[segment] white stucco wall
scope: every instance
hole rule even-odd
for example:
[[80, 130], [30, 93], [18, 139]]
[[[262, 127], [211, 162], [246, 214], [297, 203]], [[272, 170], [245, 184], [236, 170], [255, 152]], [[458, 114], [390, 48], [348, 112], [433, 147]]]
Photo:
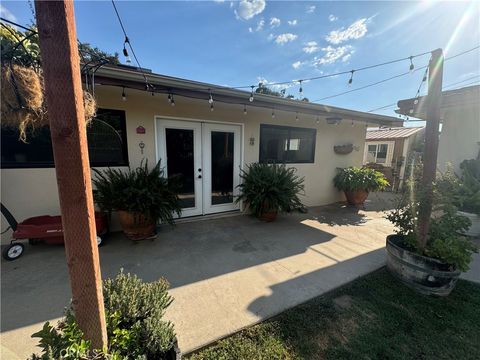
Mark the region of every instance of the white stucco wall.
[[[144, 157], [152, 164], [156, 161], [155, 154], [155, 139], [154, 120], [155, 116], [164, 116], [195, 120], [199, 119], [226, 122], [244, 123], [244, 146], [243, 163], [258, 162], [259, 152], [259, 132], [261, 123], [285, 125], [318, 129], [315, 150], [315, 164], [292, 164], [305, 179], [306, 196], [302, 199], [307, 206], [322, 205], [340, 200], [342, 195], [333, 187], [332, 180], [336, 168], [353, 165], [360, 166], [362, 162], [366, 128], [361, 122], [352, 127], [350, 122], [343, 122], [338, 125], [328, 125], [322, 117], [317, 125], [314, 116], [299, 114], [299, 121], [295, 122], [295, 113], [277, 111], [275, 119], [271, 119], [271, 109], [260, 109], [247, 106], [247, 115], [243, 115], [243, 106], [215, 103], [215, 111], [211, 112], [207, 100], [195, 100], [175, 97], [176, 107], [169, 106], [165, 95], [152, 96], [148, 93], [126, 89], [127, 101], [121, 101], [121, 88], [98, 86], [96, 92], [99, 107], [126, 110], [128, 151], [130, 166], [138, 166]], [[48, 169], [1, 169], [1, 189], [2, 201], [18, 220], [42, 214], [58, 214], [59, 210], [56, 179], [54, 168]], [[333, 145], [353, 143], [356, 150], [347, 155], [334, 154]], [[146, 134], [136, 134], [135, 129], [141, 125], [146, 129]], [[138, 145], [141, 140], [145, 145], [143, 156]], [[253, 146], [248, 141], [252, 137], [256, 140]], [[2, 230], [6, 225], [2, 216]]]
[[455, 172], [460, 175], [460, 170], [459, 166], [463, 160], [476, 158], [480, 149], [480, 105], [478, 102], [475, 106], [456, 108], [447, 110], [443, 117], [442, 128], [439, 145], [438, 158], [438, 166], [440, 171], [444, 171], [447, 163], [451, 163]]

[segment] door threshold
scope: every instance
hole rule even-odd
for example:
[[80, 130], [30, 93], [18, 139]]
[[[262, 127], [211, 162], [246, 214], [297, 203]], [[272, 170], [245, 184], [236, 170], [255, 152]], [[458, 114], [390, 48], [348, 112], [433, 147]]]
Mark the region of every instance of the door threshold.
[[176, 218], [175, 223], [179, 224], [186, 223], [202, 221], [216, 219], [231, 217], [242, 215], [245, 213], [239, 210], [232, 210], [232, 211], [217, 213], [210, 214], [204, 215], [200, 215], [188, 217], [177, 219]]

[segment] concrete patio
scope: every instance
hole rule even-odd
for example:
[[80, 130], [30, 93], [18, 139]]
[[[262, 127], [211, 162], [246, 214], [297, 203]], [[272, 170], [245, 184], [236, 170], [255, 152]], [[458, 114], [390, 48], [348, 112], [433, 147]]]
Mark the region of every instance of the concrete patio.
[[[365, 209], [359, 210], [339, 204], [309, 209], [309, 214], [281, 215], [275, 223], [263, 223], [252, 217], [240, 215], [201, 221], [180, 223], [175, 228], [164, 227], [156, 240], [134, 244], [119, 234], [112, 234], [106, 245], [100, 249], [103, 278], [114, 276], [120, 268], [136, 274], [147, 282], [163, 276], [171, 283], [171, 293], [175, 300], [168, 312], [168, 318], [174, 323], [182, 352], [188, 352], [326, 292], [382, 266], [385, 261], [384, 247], [386, 235], [392, 232], [392, 227], [380, 211], [391, 206], [390, 200], [378, 196], [370, 196], [373, 200], [368, 202]], [[44, 322], [58, 319], [71, 298], [63, 247], [38, 245], [34, 247], [28, 246], [24, 256], [13, 262], [2, 262], [2, 320], [2, 359], [23, 359], [36, 350], [37, 340], [29, 338]]]

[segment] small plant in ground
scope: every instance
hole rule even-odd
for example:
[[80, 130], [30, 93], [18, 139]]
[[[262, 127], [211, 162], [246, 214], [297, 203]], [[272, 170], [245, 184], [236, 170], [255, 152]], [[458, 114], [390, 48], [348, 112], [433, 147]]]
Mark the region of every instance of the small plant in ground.
[[240, 176], [243, 182], [237, 187], [241, 190], [236, 202], [245, 201], [248, 205], [252, 213], [259, 216], [263, 213], [274, 212], [287, 212], [304, 207], [299, 197], [304, 191], [304, 179], [295, 174], [297, 169], [283, 165], [259, 163], [254, 163], [247, 166], [247, 170], [242, 170]]
[[418, 242], [418, 219], [420, 208], [424, 204], [422, 200], [425, 195], [419, 178], [413, 178], [408, 181], [405, 191], [396, 209], [387, 214], [387, 218], [396, 226], [396, 232], [404, 236], [404, 246], [422, 255], [438, 259], [450, 265], [453, 270], [467, 271], [471, 260], [472, 254], [478, 250], [472, 240], [460, 234], [468, 229], [471, 224], [469, 219], [458, 214], [456, 205], [457, 201], [456, 194], [460, 185], [458, 178], [448, 169], [444, 174], [438, 176], [433, 188], [434, 192], [432, 214], [429, 228], [427, 246], [421, 251]]
[[362, 190], [369, 192], [383, 190], [390, 184], [382, 173], [373, 169], [365, 167], [348, 167], [346, 168], [338, 169], [333, 181], [336, 188], [342, 191], [352, 192]]
[[166, 280], [162, 279], [151, 283], [145, 283], [134, 275], [121, 273], [113, 279], [104, 280], [103, 288], [108, 340], [108, 351], [96, 350], [90, 351], [90, 342], [83, 340], [83, 334], [76, 323], [73, 308], [67, 309], [65, 318], [55, 327], [45, 322], [43, 329], [31, 336], [40, 338], [39, 346], [44, 350], [41, 356], [33, 355], [31, 360], [71, 359], [147, 360], [152, 359], [163, 359], [168, 351], [173, 347], [175, 339], [174, 327], [170, 322], [163, 320], [165, 311], [173, 300], [167, 291], [169, 286]]

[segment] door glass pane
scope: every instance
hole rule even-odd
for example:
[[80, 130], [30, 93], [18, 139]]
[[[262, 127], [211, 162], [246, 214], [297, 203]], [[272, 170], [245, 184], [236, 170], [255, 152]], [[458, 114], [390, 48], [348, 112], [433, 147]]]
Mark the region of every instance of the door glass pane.
[[377, 163], [385, 163], [386, 161], [388, 146], [387, 144], [381, 144], [378, 146], [377, 155]]
[[224, 204], [233, 202], [233, 171], [234, 133], [228, 132], [211, 131], [211, 146], [212, 182], [211, 201], [212, 205]]
[[181, 190], [179, 195], [181, 207], [184, 208], [188, 208], [195, 207], [194, 170], [194, 130], [176, 129], [167, 129], [166, 130], [167, 166], [167, 172], [169, 177], [175, 176], [179, 177], [182, 185]]

